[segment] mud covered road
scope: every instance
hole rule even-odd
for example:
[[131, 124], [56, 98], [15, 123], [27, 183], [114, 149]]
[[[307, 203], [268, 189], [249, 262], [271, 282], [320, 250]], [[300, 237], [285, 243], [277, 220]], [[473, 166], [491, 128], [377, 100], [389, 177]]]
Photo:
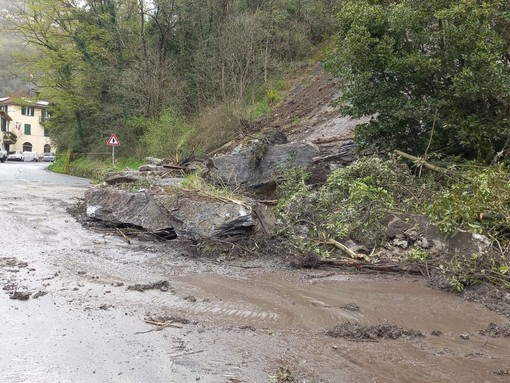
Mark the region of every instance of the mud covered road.
[[[510, 339], [495, 332], [480, 334], [492, 323], [500, 327], [508, 326], [509, 321], [477, 304], [467, 302], [452, 294], [427, 288], [424, 280], [399, 276], [355, 275], [332, 270], [291, 270], [282, 263], [257, 260], [228, 262], [191, 257], [180, 242], [127, 242], [121, 237], [84, 228], [65, 210], [83, 197], [86, 180], [50, 174], [44, 164], [0, 164], [0, 284], [2, 288], [0, 296], [0, 383], [107, 382], [285, 382], [286, 369], [299, 382], [509, 382]], [[402, 334], [398, 339], [364, 338], [354, 332], [345, 337], [332, 337], [325, 332], [347, 322], [369, 326], [392, 325], [423, 334], [419, 336]]]

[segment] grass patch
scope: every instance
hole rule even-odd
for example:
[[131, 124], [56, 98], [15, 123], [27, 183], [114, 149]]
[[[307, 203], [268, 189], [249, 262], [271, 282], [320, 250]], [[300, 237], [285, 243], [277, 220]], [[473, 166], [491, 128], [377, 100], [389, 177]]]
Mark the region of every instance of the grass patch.
[[66, 153], [66, 154], [58, 156], [54, 163], [49, 166], [50, 171], [86, 178], [97, 182], [101, 181], [108, 172], [119, 171], [129, 169], [133, 170], [146, 163], [142, 160], [133, 158], [122, 158], [116, 159], [115, 166], [112, 166], [111, 160], [104, 160], [92, 158], [84, 156], [73, 159], [70, 154]]
[[288, 87], [286, 82], [282, 80], [276, 80], [254, 92], [252, 99], [252, 106], [249, 112], [249, 116], [250, 120], [257, 120], [273, 111], [282, 98], [282, 95]]
[[196, 174], [190, 174], [183, 180], [182, 184], [178, 186], [179, 189], [188, 191], [205, 197], [236, 203], [242, 205], [244, 202], [244, 198], [235, 190], [227, 186], [220, 186], [211, 184], [204, 181], [203, 178]]

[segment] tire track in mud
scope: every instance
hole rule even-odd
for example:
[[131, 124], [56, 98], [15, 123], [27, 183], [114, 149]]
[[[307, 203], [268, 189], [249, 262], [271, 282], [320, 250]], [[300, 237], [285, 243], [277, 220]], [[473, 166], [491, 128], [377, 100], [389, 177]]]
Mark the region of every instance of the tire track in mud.
[[266, 278], [254, 276], [238, 277], [208, 273], [200, 275], [179, 278], [179, 283], [183, 285], [177, 288], [177, 293], [181, 288], [185, 291], [180, 294], [192, 294], [194, 301], [190, 302], [180, 301], [178, 308], [199, 317], [203, 317], [207, 320], [221, 322], [228, 319], [234, 325], [252, 324], [256, 326], [271, 326], [277, 328], [286, 328], [293, 327], [319, 330], [343, 320], [360, 320], [361, 314], [340, 308], [342, 301], [338, 299], [333, 299], [319, 289], [315, 289], [311, 286], [300, 286], [285, 280], [284, 273], [271, 275]]

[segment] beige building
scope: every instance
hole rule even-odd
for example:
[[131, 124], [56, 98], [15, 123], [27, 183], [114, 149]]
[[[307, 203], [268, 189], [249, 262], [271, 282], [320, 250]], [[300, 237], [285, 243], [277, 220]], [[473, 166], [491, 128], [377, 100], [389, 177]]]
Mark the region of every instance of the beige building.
[[0, 140], [0, 144], [7, 152], [18, 150], [24, 152], [35, 152], [40, 155], [46, 152], [51, 152], [55, 149], [51, 142], [48, 132], [42, 124], [48, 117], [48, 109], [49, 103], [45, 101], [37, 101], [25, 96], [9, 96], [0, 98], [0, 125], [1, 131]]

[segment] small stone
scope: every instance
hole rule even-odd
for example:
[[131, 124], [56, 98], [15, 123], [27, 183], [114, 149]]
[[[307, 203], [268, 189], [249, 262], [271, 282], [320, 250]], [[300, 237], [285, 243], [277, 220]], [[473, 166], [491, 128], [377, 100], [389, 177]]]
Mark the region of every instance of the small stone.
[[392, 245], [405, 249], [408, 248], [409, 244], [407, 240], [403, 239], [396, 238], [392, 241]]
[[461, 333], [460, 338], [466, 340], [470, 339], [469, 334], [465, 333], [466, 334], [462, 334]]
[[185, 300], [191, 302], [196, 302], [197, 300], [194, 296], [190, 295], [191, 296], [187, 296], [183, 298]]
[[28, 300], [31, 294], [29, 292], [23, 291], [15, 291], [10, 297], [10, 299], [21, 300], [23, 301]]
[[355, 303], [348, 303], [350, 304], [345, 304], [347, 305], [340, 306], [340, 308], [345, 309], [351, 311], [359, 311], [360, 309], [360, 307]]
[[47, 292], [45, 291], [41, 291], [41, 290], [37, 292], [33, 295], [33, 299], [36, 299], [43, 296], [47, 294]]

